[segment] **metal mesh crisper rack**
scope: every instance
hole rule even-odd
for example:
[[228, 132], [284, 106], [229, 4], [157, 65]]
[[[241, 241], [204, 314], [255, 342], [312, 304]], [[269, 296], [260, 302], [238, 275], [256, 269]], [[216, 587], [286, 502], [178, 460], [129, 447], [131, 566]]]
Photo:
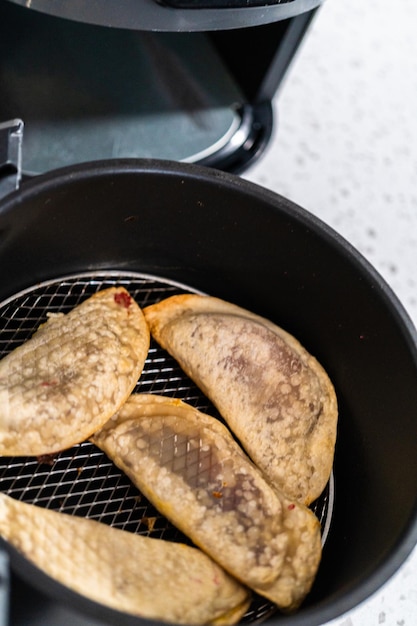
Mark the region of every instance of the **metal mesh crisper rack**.
[[[131, 532], [163, 539], [188, 542], [186, 538], [164, 518], [132, 484], [128, 478], [99, 450], [87, 441], [51, 457], [0, 458], [0, 490], [18, 499], [40, 506], [93, 519]], [[141, 307], [178, 293], [200, 293], [187, 286], [160, 278], [136, 273], [107, 271], [70, 276], [38, 284], [19, 293], [0, 304], [0, 359], [30, 337], [51, 312], [66, 312], [97, 291], [115, 285], [124, 285]], [[134, 391], [145, 393], [155, 393], [180, 398], [198, 409], [220, 418], [212, 404], [183, 372], [172, 358], [152, 341], [143, 373]], [[333, 479], [312, 508], [322, 524], [323, 543], [328, 533], [333, 503]], [[276, 607], [265, 599], [256, 598], [242, 621], [246, 623], [261, 622], [276, 611]]]

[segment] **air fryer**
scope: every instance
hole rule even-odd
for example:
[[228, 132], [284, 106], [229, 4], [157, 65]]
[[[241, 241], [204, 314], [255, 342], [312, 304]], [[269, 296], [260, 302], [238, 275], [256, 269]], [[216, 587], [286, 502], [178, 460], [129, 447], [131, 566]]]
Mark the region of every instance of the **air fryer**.
[[104, 158], [161, 158], [202, 164], [237, 173], [244, 171], [267, 147], [276, 121], [271, 104], [320, 4], [316, 1], [298, 0], [260, 3], [256, 0], [239, 7], [237, 2], [186, 2], [187, 8], [174, 8], [175, 1], [136, 0], [132, 2], [14, 2], [0, 0], [0, 73], [1, 79], [0, 122], [18, 118], [26, 124], [22, 167], [25, 175], [36, 175], [58, 167]]

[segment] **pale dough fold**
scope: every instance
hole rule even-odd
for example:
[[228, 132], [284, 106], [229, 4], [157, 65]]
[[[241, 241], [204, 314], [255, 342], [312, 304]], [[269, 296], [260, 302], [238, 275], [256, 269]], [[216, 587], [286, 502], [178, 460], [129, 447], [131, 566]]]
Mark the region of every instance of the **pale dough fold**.
[[252, 459], [273, 485], [304, 504], [309, 504], [321, 494], [330, 476], [333, 462], [338, 414], [336, 395], [328, 375], [318, 362], [294, 337], [272, 322], [235, 305], [213, 297], [194, 295], [181, 295], [168, 298], [143, 310], [155, 340], [176, 359], [184, 371], [211, 400]]
[[179, 400], [148, 394], [133, 394], [120, 410], [92, 439], [132, 481], [149, 500], [176, 526], [220, 565], [245, 585], [274, 602], [283, 609], [290, 610], [297, 608], [311, 588], [321, 557], [320, 525], [314, 514], [307, 508], [273, 489], [235, 441], [227, 428], [216, 419], [208, 416]]
[[93, 520], [60, 513], [15, 500], [0, 493], [0, 534], [29, 560], [51, 577], [82, 595], [111, 608], [145, 618], [190, 625], [211, 624], [220, 626], [237, 623], [246, 611], [250, 601], [250, 593], [201, 551], [183, 544], [145, 537], [111, 527]]
[[123, 287], [113, 287], [96, 293], [65, 315], [60, 313], [50, 316], [31, 338], [0, 361], [0, 456], [44, 455], [58, 452], [84, 440], [100, 427], [117, 411], [133, 390], [141, 374], [149, 348], [150, 334], [141, 309]]

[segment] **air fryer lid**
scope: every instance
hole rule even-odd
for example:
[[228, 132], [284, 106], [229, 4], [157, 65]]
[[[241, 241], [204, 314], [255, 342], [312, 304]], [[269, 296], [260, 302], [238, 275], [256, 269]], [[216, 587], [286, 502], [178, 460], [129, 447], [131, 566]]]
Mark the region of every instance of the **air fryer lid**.
[[[395, 572], [416, 542], [417, 446], [417, 349], [416, 334], [404, 310], [384, 281], [352, 247], [318, 219], [281, 197], [235, 176], [196, 166], [156, 161], [119, 161], [88, 164], [57, 171], [30, 181], [0, 203], [0, 299], [15, 301], [17, 292], [26, 290], [42, 301], [38, 290], [59, 286], [60, 297], [73, 301], [67, 276], [84, 277], [89, 290], [99, 274], [124, 274], [123, 280], [135, 280], [139, 291], [137, 274], [199, 291], [222, 297], [270, 318], [295, 335], [326, 368], [335, 385], [340, 407], [340, 422], [334, 471], [335, 501], [331, 523], [316, 584], [302, 608], [293, 616], [271, 615], [266, 622], [289, 626], [316, 626], [332, 619], [368, 597]], [[109, 614], [85, 601], [67, 603], [60, 597], [68, 611], [73, 606], [110, 624]], [[19, 326], [18, 312], [28, 314], [19, 300], [10, 334], [31, 332], [27, 322]], [[38, 579], [14, 560], [16, 575], [39, 587]], [[28, 299], [25, 305], [33, 311], [35, 301]]]

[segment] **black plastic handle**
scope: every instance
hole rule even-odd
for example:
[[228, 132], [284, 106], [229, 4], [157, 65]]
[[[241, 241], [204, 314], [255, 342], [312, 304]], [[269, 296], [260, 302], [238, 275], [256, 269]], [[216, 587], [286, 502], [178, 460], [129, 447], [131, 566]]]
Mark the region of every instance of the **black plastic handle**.
[[18, 188], [21, 180], [22, 145], [24, 124], [19, 118], [0, 123], [0, 199]]

